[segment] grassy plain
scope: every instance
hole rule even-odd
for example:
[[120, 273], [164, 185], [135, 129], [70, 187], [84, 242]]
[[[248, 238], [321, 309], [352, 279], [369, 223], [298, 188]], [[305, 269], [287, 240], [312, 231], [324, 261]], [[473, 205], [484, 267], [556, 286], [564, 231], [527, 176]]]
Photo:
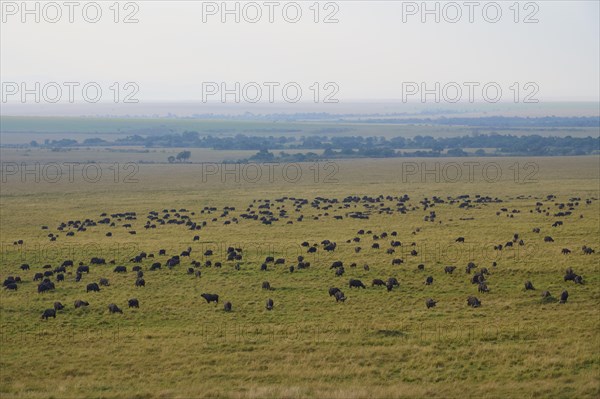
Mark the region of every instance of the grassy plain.
[[[259, 180], [251, 170], [222, 174], [198, 165], [141, 165], [128, 184], [123, 169], [116, 180], [110, 164], [100, 164], [102, 177], [93, 184], [76, 169], [72, 182], [64, 175], [54, 184], [42, 173], [39, 183], [30, 175], [3, 175], [0, 212], [0, 277], [19, 274], [24, 280], [17, 292], [0, 290], [0, 397], [5, 398], [299, 398], [478, 397], [597, 398], [600, 394], [600, 322], [599, 227], [600, 170], [598, 157], [536, 158], [467, 159], [478, 163], [471, 182], [464, 159], [423, 160], [405, 159], [339, 161], [334, 164], [298, 164], [303, 176], [294, 182], [296, 168], [273, 167], [271, 180], [265, 165]], [[290, 217], [268, 226], [239, 217], [254, 200], [292, 197], [312, 199], [409, 194], [408, 213], [372, 213], [368, 220], [332, 218], [355, 210], [368, 211], [362, 203], [348, 209], [314, 209], [307, 205], [297, 213], [290, 201], [274, 204], [288, 210]], [[127, 275], [113, 274], [111, 265], [95, 267], [77, 284], [72, 273], [49, 294], [37, 294], [32, 277], [44, 264], [59, 265], [65, 258], [87, 264], [93, 255], [128, 266]], [[120, 220], [115, 227], [99, 225], [69, 237], [55, 230], [59, 223], [127, 211], [137, 211], [136, 236], [127, 233]], [[198, 233], [176, 224], [143, 229], [149, 210], [187, 209], [192, 220], [208, 222]], [[467, 208], [445, 202], [423, 211], [421, 199], [463, 195], [487, 195], [504, 201]], [[381, 250], [371, 249], [372, 235], [363, 235], [361, 243], [346, 243], [360, 228], [378, 233], [397, 231], [402, 245], [393, 256], [385, 253], [390, 237], [380, 240]], [[469, 261], [490, 269], [489, 294], [479, 294], [463, 269]], [[172, 256], [191, 246], [193, 255], [172, 270], [147, 271], [151, 262], [167, 260], [157, 254], [162, 247]], [[142, 263], [147, 286], [136, 289], [129, 259], [142, 250], [157, 256]], [[325, 238], [339, 243], [336, 252], [307, 254], [300, 242], [320, 243]], [[190, 259], [223, 261], [223, 268], [201, 267], [201, 279], [186, 274]], [[202, 292], [216, 293], [234, 305], [230, 314], [198, 297]], [[224, 257], [227, 246], [243, 247], [244, 257], [239, 272]], [[401, 285], [391, 292], [370, 286], [371, 279], [395, 276]], [[557, 298], [565, 288], [571, 293], [567, 304], [541, 302], [540, 292], [547, 289]], [[571, 216], [554, 218], [558, 203], [581, 197]], [[39, 315], [55, 301], [61, 301], [67, 308], [45, 323]], [[509, 241], [518, 232], [527, 245], [497, 252], [491, 247]], [[106, 276], [112, 284], [97, 293], [85, 293], [85, 284]], [[562, 281], [567, 266], [584, 276], [584, 286]], [[258, 270], [266, 255], [286, 258], [285, 265]], [[349, 300], [337, 304], [326, 292], [331, 285], [342, 288]], [[306, 256], [311, 268], [290, 273], [288, 268], [300, 254]], [[343, 260], [347, 274], [337, 278], [329, 267], [334, 260]], [[495, 174], [482, 174], [483, 167], [494, 161], [503, 174], [496, 182]], [[348, 278], [359, 278], [369, 286], [364, 290], [349, 290]], [[477, 295], [484, 305], [476, 309], [465, 306], [468, 295]], [[125, 314], [109, 315], [106, 305], [117, 302]], [[459, 165], [464, 176], [454, 183], [451, 162]], [[134, 296], [140, 300], [140, 309], [128, 310], [126, 300]], [[73, 309], [75, 299], [90, 301], [89, 309]], [[439, 301], [436, 308], [426, 310], [424, 300], [431, 297]], [[440, 172], [423, 176], [408, 171], [434, 170], [436, 162]], [[268, 313], [263, 304], [268, 297], [275, 300], [275, 309]], [[423, 221], [432, 209], [438, 214], [435, 223]], [[582, 255], [581, 245], [594, 247], [596, 254]], [[538, 200], [551, 216], [533, 211]], [[537, 291], [523, 291], [525, 280], [531, 280]], [[442, 272], [445, 265], [458, 266], [452, 276]], [[276, 290], [268, 292], [260, 288], [266, 279]], [[432, 287], [422, 284], [429, 274], [435, 278]], [[406, 263], [392, 267], [394, 257], [403, 257]], [[47, 233], [59, 233], [58, 241], [50, 242]], [[534, 174], [524, 166], [529, 162], [538, 166]], [[574, 250], [570, 256], [559, 254], [564, 247]], [[222, 217], [225, 205], [237, 209]], [[219, 210], [202, 214], [201, 209], [213, 206]], [[555, 220], [564, 220], [563, 227], [550, 227]], [[29, 272], [18, 269], [23, 262], [31, 265]], [[202, 254], [207, 248], [216, 252], [211, 258]], [[543, 243], [545, 235], [552, 235], [554, 243]], [[465, 236], [465, 244], [454, 243], [457, 236]], [[520, 210], [511, 216], [499, 209]], [[396, 200], [384, 204], [396, 210]], [[545, 198], [551, 193], [558, 197], [552, 202]], [[235, 216], [240, 222], [224, 225]], [[419, 263], [425, 264], [425, 271], [416, 270]], [[420, 254], [409, 256], [415, 247]], [[12, 244], [22, 238], [23, 246]]]

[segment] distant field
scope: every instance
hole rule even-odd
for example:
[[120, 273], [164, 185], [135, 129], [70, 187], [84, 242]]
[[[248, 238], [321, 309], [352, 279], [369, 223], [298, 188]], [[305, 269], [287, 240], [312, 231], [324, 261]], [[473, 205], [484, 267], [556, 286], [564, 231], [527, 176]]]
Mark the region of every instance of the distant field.
[[[466, 127], [455, 127], [416, 125], [371, 124], [328, 122], [291, 122], [283, 120], [270, 122], [218, 120], [184, 119], [87, 118], [68, 117], [27, 117], [3, 116], [0, 120], [1, 144], [24, 144], [34, 140], [41, 142], [45, 139], [57, 140], [67, 138], [82, 141], [87, 138], [95, 137], [111, 140], [136, 134], [143, 135], [162, 135], [170, 133], [181, 133], [185, 131], [198, 131], [201, 135], [230, 136], [238, 134], [257, 136], [284, 136], [289, 135], [300, 136], [305, 135], [374, 136], [393, 137], [397, 136], [412, 137], [419, 135], [437, 137], [466, 135], [474, 132], [487, 133], [500, 130]], [[559, 129], [527, 129], [501, 130], [502, 133], [516, 135], [531, 134], [582, 137], [598, 137], [598, 129], [577, 128]]]
[[[200, 165], [140, 165], [130, 180], [121, 168], [116, 178], [111, 165], [168, 155], [160, 150], [146, 154], [114, 153], [115, 159], [97, 158], [91, 149], [66, 153], [33, 151], [28, 154], [2, 150], [1, 159], [34, 162], [99, 161], [100, 178], [95, 182], [77, 166], [72, 182], [64, 175], [56, 181], [43, 172], [3, 174], [0, 195], [1, 279], [18, 274], [23, 280], [16, 292], [0, 289], [0, 396], [4, 398], [174, 398], [221, 397], [228, 398], [535, 397], [596, 398], [600, 395], [599, 310], [600, 195], [598, 157], [423, 159], [372, 159], [273, 166], [271, 180], [268, 167], [262, 166], [260, 178], [242, 165], [206, 170]], [[33, 277], [45, 263], [57, 268], [66, 258], [88, 265], [94, 255], [127, 267], [127, 274], [113, 273], [114, 265], [95, 266], [76, 283], [74, 268], [67, 267], [66, 282], [56, 282], [56, 291], [38, 295]], [[137, 212], [137, 220], [112, 219], [114, 228], [100, 223], [70, 237], [56, 229], [61, 222], [100, 218], [102, 213]], [[179, 213], [207, 226], [192, 232], [187, 225], [166, 224], [145, 230], [150, 211], [185, 210]], [[274, 203], [269, 211], [280, 220], [268, 225], [241, 217], [265, 202], [284, 197], [309, 199], [300, 209], [289, 199]], [[489, 270], [487, 294], [478, 293], [464, 267], [471, 261]], [[156, 255], [141, 262], [147, 287], [135, 288], [131, 258], [142, 251]], [[347, 195], [383, 197], [383, 201], [309, 205], [317, 197], [344, 199]], [[448, 197], [486, 195], [503, 201], [462, 208]], [[191, 246], [192, 255], [170, 271], [164, 261]], [[229, 245], [244, 250], [239, 271], [225, 256]], [[388, 292], [385, 287], [371, 287], [372, 279], [396, 277], [401, 285]], [[42, 321], [39, 316], [57, 300], [67, 306], [53, 319]], [[583, 286], [562, 280], [567, 266], [584, 276]], [[86, 293], [85, 285], [105, 277], [111, 282], [98, 293]], [[495, 251], [492, 246], [509, 242], [517, 232], [526, 245]], [[326, 292], [335, 285], [347, 295], [346, 303], [337, 303]], [[573, 198], [572, 215], [555, 217], [559, 205]], [[260, 264], [270, 255], [286, 261], [260, 272]], [[308, 269], [288, 271], [301, 254], [312, 264]], [[220, 294], [220, 305], [207, 304], [199, 295], [204, 292]], [[202, 262], [200, 279], [186, 273], [192, 260]], [[344, 262], [345, 274], [337, 278], [330, 266], [336, 259]], [[326, 252], [320, 244], [325, 238], [338, 243], [335, 252]], [[349, 278], [362, 279], [367, 289], [348, 289]], [[483, 302], [480, 308], [467, 307], [466, 298], [474, 294]], [[446, 201], [424, 209], [422, 201], [436, 196]], [[397, 196], [408, 195], [405, 213], [400, 213]], [[109, 315], [108, 303], [117, 303], [124, 314]], [[392, 239], [402, 241], [395, 254], [386, 254]], [[309, 255], [301, 242], [317, 243], [318, 251]], [[140, 309], [127, 309], [127, 298], [139, 298]], [[89, 300], [89, 308], [74, 309], [75, 299]], [[352, 219], [349, 212], [369, 212], [369, 219]], [[566, 288], [570, 295], [566, 305], [555, 301]], [[397, 231], [397, 237], [374, 239], [372, 235]], [[435, 308], [425, 309], [427, 297], [439, 301]], [[584, 256], [581, 246], [592, 246], [597, 253]], [[523, 282], [530, 279], [537, 290], [524, 291]], [[232, 313], [222, 311], [225, 300], [233, 303]], [[275, 309], [265, 310], [266, 298], [274, 299]], [[269, 281], [274, 291], [261, 290], [262, 281]], [[543, 290], [549, 290], [554, 298], [542, 302]], [[443, 273], [446, 265], [458, 266], [453, 274]], [[130, 222], [137, 235], [128, 234], [124, 224]], [[153, 262], [160, 262], [163, 270], [149, 271]], [[465, 161], [474, 162], [471, 180]], [[404, 264], [392, 266], [393, 258], [403, 258]], [[431, 286], [423, 284], [427, 275], [435, 279]], [[32, 270], [20, 271], [21, 263], [29, 263]], [[215, 160], [208, 152], [193, 155]], [[561, 255], [561, 248], [571, 248], [571, 255]], [[458, 236], [466, 237], [464, 245], [454, 242]], [[48, 233], [58, 234], [58, 240], [50, 242]], [[435, 222], [424, 220], [434, 210]], [[168, 256], [158, 256], [159, 249], [166, 249]], [[456, 168], [463, 174], [454, 182]], [[362, 241], [346, 243], [358, 235]], [[373, 231], [359, 236], [358, 229]], [[542, 241], [549, 234], [555, 242]], [[559, 219], [565, 225], [551, 227]]]

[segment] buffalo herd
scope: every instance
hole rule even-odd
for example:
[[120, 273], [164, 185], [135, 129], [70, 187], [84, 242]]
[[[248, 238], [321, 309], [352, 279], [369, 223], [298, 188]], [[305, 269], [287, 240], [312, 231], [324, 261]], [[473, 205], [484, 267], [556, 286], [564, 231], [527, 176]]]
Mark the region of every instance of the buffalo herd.
[[[319, 197], [309, 200], [286, 197], [274, 200], [256, 200], [235, 217], [235, 207], [225, 207], [221, 213], [225, 226], [236, 224], [243, 220], [256, 221], [270, 227], [284, 219], [286, 224], [301, 223], [307, 219], [303, 214], [291, 221], [289, 211], [281, 204], [290, 200], [292, 208], [299, 212], [306, 205], [320, 211], [314, 220], [327, 217], [334, 207], [345, 211], [345, 217], [366, 220], [375, 212], [382, 214], [407, 213], [421, 208], [428, 211], [422, 221], [442, 223], [438, 212], [428, 209], [440, 204], [455, 205], [462, 209], [504, 202], [497, 198], [464, 195], [454, 198], [431, 197], [421, 200], [418, 206], [411, 204], [408, 195], [368, 197], [349, 196], [342, 200]], [[190, 246], [167, 256], [167, 249], [157, 249], [158, 257], [169, 257], [160, 261], [152, 253], [142, 252], [130, 258], [131, 273], [124, 264], [114, 266], [113, 272], [127, 276], [134, 272], [133, 287], [145, 287], [143, 263], [148, 260], [147, 273], [160, 273], [163, 266], [171, 271], [185, 261], [189, 266], [182, 267], [186, 275], [202, 278], [201, 268], [220, 268], [225, 265], [239, 271], [244, 260], [243, 248], [229, 247], [223, 259], [215, 261], [217, 254], [211, 248], [201, 252], [205, 258], [203, 262], [193, 259], [196, 251]], [[415, 242], [404, 243], [398, 240], [398, 231], [377, 232], [363, 227], [346, 240], [346, 244], [361, 243], [367, 251], [390, 255], [392, 266], [403, 267], [420, 254]], [[47, 264], [33, 274], [33, 281], [38, 282], [37, 293], [42, 294], [57, 290], [53, 278], [59, 285], [69, 282], [74, 267], [76, 283], [88, 278], [91, 269], [105, 271], [104, 266], [115, 265], [115, 261], [96, 256], [77, 265], [73, 260], [65, 260], [55, 268]], [[561, 219], [549, 224], [552, 228], [534, 227], [532, 237], [516, 233], [491, 245], [495, 251], [503, 251], [513, 247], [524, 246], [544, 230], [559, 231], [581, 202], [579, 198], [571, 198], [567, 203], [555, 203], [559, 210], [553, 214], [549, 206], [543, 209], [544, 202], [536, 202], [534, 212]], [[144, 229], [154, 229], [166, 224], [182, 225], [191, 231], [205, 230], [210, 222], [217, 222], [218, 217], [207, 217], [220, 211], [214, 207], [206, 207], [198, 213], [209, 218], [204, 221], [192, 221], [196, 213], [183, 209], [167, 209], [149, 212]], [[74, 232], [82, 233], [103, 224], [116, 229], [119, 224], [131, 234], [139, 216], [134, 211], [108, 215], [103, 213], [100, 220], [69, 221], [60, 223], [56, 232], [48, 235], [54, 242], [63, 232], [67, 238], [75, 236]], [[282, 265], [291, 273], [308, 269], [312, 265], [299, 255], [292, 265], [285, 257], [266, 256], [257, 269], [268, 274]], [[495, 295], [488, 280], [493, 273], [470, 260], [464, 269], [471, 283], [477, 286], [477, 293]], [[332, 240], [327, 239], [317, 242], [303, 241], [300, 245], [309, 255], [323, 251], [329, 254], [340, 253], [343, 246]], [[333, 278], [341, 278], [346, 274], [353, 275], [357, 262], [345, 263], [338, 259], [328, 267], [333, 270]], [[386, 288], [388, 293], [401, 285], [395, 276], [386, 279], [376, 278], [371, 279], [370, 289]], [[113, 289], [107, 277], [103, 277], [97, 281], [86, 283], [86, 294]], [[584, 284], [584, 278], [570, 267], [565, 272], [563, 281], [580, 285]], [[17, 291], [22, 281], [19, 276], [7, 276], [2, 286], [8, 291]], [[453, 280], [457, 265], [426, 266], [432, 275], [437, 268]], [[53, 307], [43, 310], [42, 319], [56, 318], [57, 312], [65, 308], [60, 302], [55, 302]], [[368, 288], [359, 278], [348, 278], [349, 291], [360, 292]], [[348, 301], [346, 296], [337, 286], [328, 289], [329, 296], [342, 303]], [[219, 304], [219, 294], [203, 292], [200, 296], [208, 303]], [[448, 240], [458, 246], [467, 245], [474, 241], [473, 237], [460, 237]], [[503, 207], [495, 215], [511, 217], [518, 214], [520, 210]], [[482, 303], [476, 296], [467, 296], [467, 306], [474, 308], [482, 307]], [[110, 314], [124, 313], [116, 303], [109, 303], [108, 308]], [[425, 302], [427, 310], [434, 308], [440, 302], [428, 297]], [[127, 301], [128, 308], [139, 308], [139, 299], [133, 298]], [[595, 250], [584, 244], [580, 253], [593, 256]], [[575, 256], [571, 249], [564, 247], [556, 252], [566, 256]], [[551, 235], [545, 235], [541, 241], [549, 246], [556, 241]], [[527, 279], [524, 284], [524, 291], [535, 291], [533, 283]], [[74, 302], [75, 308], [90, 306], [88, 302], [79, 299]], [[560, 296], [559, 303], [566, 304], [569, 295], [565, 289]], [[274, 301], [269, 297], [264, 308], [270, 311], [274, 309]], [[435, 277], [430, 275], [425, 278], [425, 286], [433, 286]], [[233, 308], [231, 301], [225, 301], [223, 310], [230, 313]], [[18, 266], [24, 273], [33, 267], [27, 262]], [[270, 283], [264, 280], [262, 290], [275, 291]], [[413, 236], [421, 234], [421, 226], [407, 231]], [[542, 298], [547, 302], [553, 298], [549, 291], [543, 291]], [[420, 273], [426, 269], [425, 263], [419, 263], [416, 269]], [[201, 236], [196, 234], [189, 238], [193, 242], [199, 242]], [[347, 247], [355, 253], [361, 252], [362, 247]], [[392, 201], [396, 205], [384, 207], [384, 201]], [[547, 201], [556, 202], [556, 197], [548, 196]], [[363, 270], [369, 272], [370, 266], [364, 263]], [[344, 216], [336, 215], [334, 220], [343, 220]], [[23, 240], [17, 240], [14, 245], [23, 245]], [[108, 232], [105, 237], [114, 237], [113, 232]], [[359, 203], [365, 210], [358, 210]], [[407, 256], [397, 256], [401, 252]]]

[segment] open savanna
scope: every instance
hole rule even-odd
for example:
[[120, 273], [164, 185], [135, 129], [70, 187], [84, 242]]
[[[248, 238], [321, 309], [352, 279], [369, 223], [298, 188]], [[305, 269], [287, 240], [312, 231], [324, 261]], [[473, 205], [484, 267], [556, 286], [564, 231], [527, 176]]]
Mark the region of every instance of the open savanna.
[[[597, 398], [600, 393], [599, 366], [600, 296], [598, 271], [600, 174], [598, 157], [566, 158], [398, 159], [337, 161], [333, 164], [297, 164], [301, 177], [283, 165], [262, 168], [262, 178], [242, 169], [226, 175], [198, 164], [140, 165], [132, 179], [124, 181], [125, 170], [115, 179], [111, 164], [98, 164], [103, 176], [95, 183], [83, 178], [78, 168], [72, 182], [65, 176], [53, 183], [45, 176], [3, 174], [0, 213], [0, 278], [17, 274], [24, 280], [17, 291], [0, 291], [0, 397], [5, 398], [305, 398], [478, 397], [501, 398], [550, 397]], [[397, 196], [408, 194], [407, 213], [396, 212], [396, 201], [383, 200], [395, 212], [388, 214], [365, 208], [363, 201], [344, 208], [315, 209], [307, 205], [297, 212], [291, 201], [275, 202], [270, 211], [285, 206], [289, 216], [269, 225], [239, 217], [258, 199], [327, 197], [341, 200], [348, 195]], [[57, 267], [67, 258], [87, 265], [93, 255], [127, 266], [127, 274], [113, 274], [113, 265], [96, 266], [76, 284], [74, 270], [49, 293], [38, 295], [33, 277], [46, 264]], [[98, 225], [69, 237], [55, 229], [62, 221], [100, 219], [102, 213], [137, 212], [137, 221], [115, 221], [116, 226]], [[194, 222], [208, 222], [200, 231], [190, 231], [185, 225], [158, 225], [156, 229], [143, 229], [149, 212], [184, 208]], [[497, 197], [502, 203], [474, 204], [466, 209], [447, 202], [424, 210], [419, 201], [436, 196], [445, 199], [467, 194]], [[488, 294], [479, 294], [463, 268], [471, 261], [490, 270]], [[143, 250], [156, 256], [141, 262], [147, 287], [136, 289], [129, 259]], [[361, 236], [361, 243], [347, 243], [360, 229], [399, 234], [379, 240], [382, 249], [372, 249], [372, 233]], [[327, 238], [338, 243], [336, 251], [307, 254], [301, 242], [318, 243]], [[192, 255], [170, 271], [159, 248], [174, 256], [191, 246]], [[201, 266], [201, 278], [185, 274], [191, 260], [223, 262], [223, 268]], [[224, 258], [228, 245], [244, 249], [239, 271]], [[396, 277], [401, 284], [391, 292], [371, 286], [371, 279]], [[581, 197], [570, 216], [556, 218], [557, 204]], [[57, 300], [67, 306], [53, 319], [42, 321], [39, 316]], [[570, 266], [585, 278], [583, 286], [563, 281], [564, 270]], [[494, 252], [492, 246], [508, 242], [518, 232], [526, 245]], [[541, 300], [541, 292], [548, 289], [556, 299], [565, 288], [570, 294], [567, 304]], [[107, 277], [111, 284], [97, 293], [85, 293], [85, 284]], [[285, 258], [285, 263], [260, 272], [260, 265], [268, 255]], [[326, 291], [337, 285], [349, 299], [337, 304]], [[311, 262], [310, 268], [288, 272], [299, 254]], [[336, 278], [330, 266], [336, 260], [344, 261], [346, 275]], [[220, 305], [207, 304], [199, 295], [204, 292], [220, 294]], [[483, 166], [493, 161], [503, 176], [482, 173]], [[348, 289], [348, 278], [362, 279], [367, 289]], [[351, 211], [371, 211], [369, 220], [345, 217]], [[467, 296], [476, 295], [482, 302], [481, 308], [466, 307]], [[393, 255], [385, 254], [391, 238], [403, 242]], [[463, 176], [454, 183], [450, 162], [460, 165]], [[118, 303], [124, 314], [108, 314], [108, 303]], [[127, 299], [135, 297], [140, 300], [140, 309], [127, 309]], [[434, 170], [437, 162], [439, 174], [413, 174], [414, 168]], [[74, 309], [75, 299], [89, 300], [89, 308]], [[148, 271], [151, 262], [163, 262], [163, 270]], [[439, 301], [436, 308], [425, 309], [427, 297]], [[581, 246], [590, 245], [597, 253], [584, 256]], [[267, 297], [275, 301], [274, 311], [264, 310]], [[524, 281], [531, 280], [536, 291], [523, 291]], [[445, 265], [458, 266], [453, 275], [442, 272]], [[478, 162], [470, 179], [466, 162]], [[233, 303], [233, 312], [223, 312], [224, 301]], [[128, 234], [122, 223], [131, 223], [136, 235]], [[262, 281], [269, 281], [274, 291], [261, 290]], [[423, 220], [432, 211], [436, 211], [435, 223]], [[403, 265], [391, 266], [392, 258], [404, 258]], [[538, 201], [549, 214], [534, 211]], [[429, 275], [435, 279], [432, 286], [422, 284]], [[48, 233], [59, 234], [57, 241], [49, 242]], [[29, 263], [32, 270], [20, 271], [21, 263]], [[553, 243], [542, 242], [547, 234], [555, 238]], [[561, 255], [561, 248], [571, 248], [571, 255]], [[458, 236], [465, 236], [465, 244], [454, 243]], [[213, 249], [214, 256], [203, 256], [205, 249]], [[216, 211], [200, 213], [206, 207], [216, 207]], [[223, 216], [223, 207], [236, 207]], [[223, 224], [237, 216], [239, 223]], [[558, 219], [565, 225], [550, 227]]]

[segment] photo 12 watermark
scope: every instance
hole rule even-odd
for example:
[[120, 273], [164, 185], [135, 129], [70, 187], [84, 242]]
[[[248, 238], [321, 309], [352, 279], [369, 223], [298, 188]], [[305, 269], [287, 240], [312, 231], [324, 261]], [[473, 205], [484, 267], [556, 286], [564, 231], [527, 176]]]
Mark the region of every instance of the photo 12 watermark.
[[309, 85], [303, 85], [297, 82], [290, 81], [286, 82], [279, 82], [271, 81], [269, 82], [202, 82], [202, 102], [206, 103], [210, 101], [214, 101], [224, 103], [256, 103], [263, 102], [274, 103], [278, 102], [293, 103], [297, 103], [301, 101], [311, 101], [315, 103], [339, 103], [338, 95], [340, 88], [336, 82], [329, 81], [324, 83], [314, 82]]
[[109, 85], [104, 85], [94, 81], [82, 82], [73, 81], [65, 82], [25, 82], [3, 81], [1, 85], [1, 103], [88, 103], [109, 102], [128, 104], [129, 103], [139, 103], [139, 99], [136, 97], [140, 90], [139, 85], [135, 82], [113, 82]]
[[102, 182], [111, 183], [121, 183], [130, 184], [139, 182], [139, 164], [134, 162], [105, 164], [93, 163], [65, 162], [0, 162], [0, 182], [5, 183], [73, 183], [77, 184], [82, 183], [98, 183]]
[[202, 1], [202, 24], [214, 22], [223, 23], [244, 23], [248, 24], [267, 23], [282, 23], [295, 24], [303, 21], [307, 21], [318, 24], [339, 24], [340, 3], [329, 1], [296, 2], [292, 1], [264, 1], [260, 2], [252, 1]]
[[1, 1], [0, 6], [1, 20], [3, 24], [18, 23], [45, 23], [49, 24], [66, 23], [82, 23], [96, 24], [105, 21], [114, 23], [133, 24], [139, 23], [140, 2], [124, 1], [30, 1]]
[[480, 22], [494, 24], [504, 21], [509, 21], [513, 23], [534, 24], [539, 23], [540, 6], [538, 2], [508, 1], [495, 2], [491, 1], [482, 2], [478, 1], [401, 1], [401, 19], [403, 23], [445, 23], [449, 24], [466, 23], [474, 24]]
[[241, 163], [203, 163], [201, 166], [201, 179], [202, 183], [212, 182], [229, 183], [270, 183], [283, 182], [291, 184], [300, 182], [334, 184], [339, 183], [339, 179], [338, 174], [340, 169], [338, 163], [325, 161], [323, 162], [294, 162], [290, 163], [286, 162], [267, 162], [261, 163], [257, 162]]
[[539, 103], [537, 96], [540, 90], [539, 85], [535, 82], [514, 82], [510, 85], [503, 85], [497, 82], [477, 82], [473, 81], [467, 82], [441, 82], [402, 82], [401, 94], [402, 102], [418, 101], [422, 103], [457, 103], [464, 102], [473, 103], [477, 102], [496, 103], [503, 101], [510, 101], [516, 103]]
[[464, 161], [460, 162], [452, 161], [437, 161], [433, 162], [402, 162], [401, 167], [401, 179], [402, 183], [475, 183], [480, 182], [491, 183], [495, 183], [506, 180], [519, 184], [537, 183], [539, 180], [539, 164], [535, 162], [515, 162], [509, 165], [502, 165], [497, 162]]

